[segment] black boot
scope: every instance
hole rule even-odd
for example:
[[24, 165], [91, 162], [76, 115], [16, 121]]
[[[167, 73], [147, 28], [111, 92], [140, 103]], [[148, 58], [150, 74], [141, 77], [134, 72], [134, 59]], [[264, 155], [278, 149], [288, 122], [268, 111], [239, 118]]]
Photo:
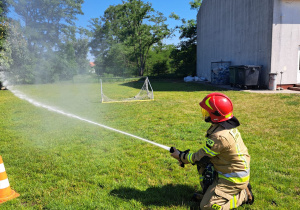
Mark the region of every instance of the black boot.
[[194, 193], [191, 199], [191, 201], [197, 202], [201, 202], [201, 200], [202, 200], [204, 195], [200, 193]]
[[249, 182], [246, 189], [245, 189], [247, 194], [248, 200], [244, 203], [246, 204], [250, 204], [251, 206], [254, 202], [254, 196], [252, 192], [252, 188]]

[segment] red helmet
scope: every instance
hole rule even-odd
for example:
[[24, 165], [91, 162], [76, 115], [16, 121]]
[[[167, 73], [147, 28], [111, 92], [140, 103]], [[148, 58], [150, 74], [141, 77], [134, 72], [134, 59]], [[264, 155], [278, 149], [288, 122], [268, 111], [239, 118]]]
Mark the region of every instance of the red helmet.
[[231, 119], [233, 116], [233, 105], [230, 99], [224, 94], [216, 92], [215, 92], [208, 95], [200, 102], [200, 106], [208, 112], [212, 122], [217, 123], [225, 121]]

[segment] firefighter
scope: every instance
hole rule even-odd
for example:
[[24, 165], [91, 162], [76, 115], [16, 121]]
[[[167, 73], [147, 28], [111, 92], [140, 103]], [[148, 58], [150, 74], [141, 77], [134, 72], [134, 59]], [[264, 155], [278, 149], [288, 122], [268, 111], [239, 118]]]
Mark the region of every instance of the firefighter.
[[240, 133], [237, 128], [240, 124], [237, 118], [233, 116], [233, 105], [231, 100], [224, 94], [215, 92], [208, 95], [200, 102], [203, 117], [205, 122], [212, 123], [206, 134], [206, 145], [198, 151], [194, 153], [188, 151], [182, 152], [173, 147], [174, 151], [171, 156], [178, 160], [181, 165], [190, 164], [196, 165], [200, 176], [200, 182], [202, 189], [202, 194], [195, 194], [193, 198], [200, 201], [200, 209], [232, 209], [245, 204], [253, 204], [254, 198], [249, 181], [250, 177], [250, 156]]

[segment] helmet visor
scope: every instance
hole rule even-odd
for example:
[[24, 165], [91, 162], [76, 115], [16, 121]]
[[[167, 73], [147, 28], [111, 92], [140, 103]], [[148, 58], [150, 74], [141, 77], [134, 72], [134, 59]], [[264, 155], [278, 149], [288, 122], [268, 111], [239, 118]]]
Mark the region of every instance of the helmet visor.
[[210, 117], [209, 113], [203, 108], [201, 108], [202, 115], [205, 120], [207, 118]]

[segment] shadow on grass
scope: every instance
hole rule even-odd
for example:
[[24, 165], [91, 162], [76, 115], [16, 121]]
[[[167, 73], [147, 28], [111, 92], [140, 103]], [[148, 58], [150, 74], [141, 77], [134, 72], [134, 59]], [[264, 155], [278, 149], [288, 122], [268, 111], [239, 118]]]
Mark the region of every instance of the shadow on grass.
[[[154, 91], [183, 91], [187, 92], [202, 91], [213, 91], [211, 92], [220, 91], [225, 91], [229, 89], [227, 89], [215, 86], [209, 84], [201, 83], [189, 82], [185, 82], [178, 80], [157, 80], [159, 81], [153, 80], [155, 81], [150, 81], [152, 87]], [[121, 85], [130, 87], [138, 89], [141, 89], [145, 81], [140, 79], [139, 81], [134, 81], [122, 83]]]
[[166, 207], [177, 206], [185, 206], [194, 209], [198, 209], [199, 203], [191, 201], [191, 197], [195, 191], [192, 187], [185, 185], [173, 185], [169, 184], [161, 187], [151, 187], [144, 191], [138, 190], [134, 188], [128, 188], [126, 187], [113, 190], [109, 193], [113, 196], [117, 196], [123, 199], [129, 200], [133, 199], [141, 203], [146, 206], [162, 206]]

